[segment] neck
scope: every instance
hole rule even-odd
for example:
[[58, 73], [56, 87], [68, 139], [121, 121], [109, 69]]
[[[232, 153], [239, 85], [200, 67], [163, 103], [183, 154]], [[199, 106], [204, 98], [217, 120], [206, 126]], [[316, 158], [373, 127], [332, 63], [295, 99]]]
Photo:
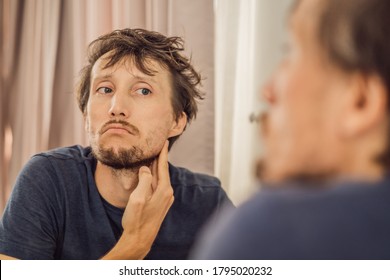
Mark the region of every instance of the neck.
[[373, 181], [377, 181], [381, 179], [382, 179], [385, 174], [385, 171], [383, 167], [374, 160], [374, 156], [365, 160], [356, 160], [346, 164], [346, 167], [343, 173], [343, 174], [347, 174], [347, 177], [354, 178], [358, 180]]
[[105, 165], [98, 161], [95, 172], [95, 180], [98, 190], [100, 194], [106, 201], [115, 206], [119, 208], [125, 208], [127, 204], [130, 195], [136, 187], [138, 183], [138, 169], [131, 169], [117, 170]]
[[362, 138], [361, 142], [355, 143], [349, 143], [345, 148], [346, 153], [345, 155], [345, 159], [342, 164], [343, 168], [343, 173], [348, 174], [352, 177], [362, 180], [362, 179], [366, 180], [375, 181], [382, 179], [385, 173], [385, 168], [379, 163], [377, 159], [379, 155], [383, 154], [386, 149], [387, 145], [387, 139], [383, 135], [379, 135], [379, 136], [366, 139]]

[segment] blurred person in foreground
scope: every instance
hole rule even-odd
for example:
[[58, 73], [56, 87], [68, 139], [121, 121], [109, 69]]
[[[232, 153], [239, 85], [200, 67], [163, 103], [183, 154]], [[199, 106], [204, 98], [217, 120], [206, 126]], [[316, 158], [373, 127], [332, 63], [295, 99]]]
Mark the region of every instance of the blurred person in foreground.
[[194, 118], [197, 112], [197, 101], [204, 97], [197, 88], [201, 80], [200, 76], [183, 54], [183, 40], [178, 37], [166, 37], [158, 33], [139, 29], [124, 29], [102, 36], [90, 44], [88, 63], [82, 71], [77, 96], [79, 106], [83, 114], [91, 147], [76, 146], [56, 149], [33, 156], [18, 176], [0, 224], [0, 252], [2, 258], [43, 259], [186, 259], [197, 232], [213, 212], [223, 204], [232, 205], [216, 178], [176, 167], [168, 163], [168, 149], [183, 132], [188, 122]]
[[295, 2], [288, 24], [290, 36], [289, 51], [270, 81], [264, 88], [263, 95], [269, 104], [269, 111], [262, 119], [262, 131], [266, 148], [260, 179], [265, 186], [258, 194], [235, 210], [229, 212], [216, 227], [207, 230], [194, 253], [195, 257], [201, 259], [390, 259], [390, 180], [388, 172], [389, 166], [390, 129], [389, 123], [390, 71], [390, 0], [302, 0]]

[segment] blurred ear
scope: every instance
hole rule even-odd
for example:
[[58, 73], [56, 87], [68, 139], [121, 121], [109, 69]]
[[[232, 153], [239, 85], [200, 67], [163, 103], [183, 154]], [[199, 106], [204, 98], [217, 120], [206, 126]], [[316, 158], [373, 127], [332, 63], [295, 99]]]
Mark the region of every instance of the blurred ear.
[[176, 120], [174, 121], [169, 133], [168, 138], [180, 135], [184, 130], [186, 126], [187, 122], [187, 115], [183, 112], [182, 112], [180, 117]]
[[387, 90], [383, 80], [376, 75], [353, 74], [351, 82], [351, 87], [348, 89], [345, 106], [346, 105], [341, 122], [342, 128], [342, 133], [344, 137], [354, 137], [368, 132], [379, 126], [386, 120], [387, 112]]

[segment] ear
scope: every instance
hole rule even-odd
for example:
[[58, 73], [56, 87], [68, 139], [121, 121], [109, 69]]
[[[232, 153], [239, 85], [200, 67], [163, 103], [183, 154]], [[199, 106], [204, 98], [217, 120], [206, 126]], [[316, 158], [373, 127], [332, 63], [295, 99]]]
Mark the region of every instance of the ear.
[[385, 121], [387, 116], [387, 90], [382, 79], [376, 75], [365, 75], [361, 74], [354, 74], [351, 81], [351, 86], [348, 91], [345, 106], [345, 110], [341, 121], [342, 127], [342, 134], [346, 137], [352, 137], [359, 136], [368, 132], [377, 127]]
[[184, 130], [186, 126], [187, 122], [187, 115], [183, 112], [182, 112], [180, 117], [176, 120], [174, 121], [172, 126], [169, 132], [168, 138], [169, 138], [180, 135]]

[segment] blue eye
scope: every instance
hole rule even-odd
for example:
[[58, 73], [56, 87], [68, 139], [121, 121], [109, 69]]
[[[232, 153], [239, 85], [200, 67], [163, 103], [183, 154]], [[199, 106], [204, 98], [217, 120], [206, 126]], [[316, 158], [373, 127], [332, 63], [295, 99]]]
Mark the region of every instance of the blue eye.
[[101, 87], [97, 89], [97, 92], [104, 94], [107, 94], [112, 93], [113, 90], [107, 87]]
[[141, 88], [135, 91], [137, 92], [137, 93], [141, 95], [146, 96], [152, 93], [149, 89], [145, 88]]

